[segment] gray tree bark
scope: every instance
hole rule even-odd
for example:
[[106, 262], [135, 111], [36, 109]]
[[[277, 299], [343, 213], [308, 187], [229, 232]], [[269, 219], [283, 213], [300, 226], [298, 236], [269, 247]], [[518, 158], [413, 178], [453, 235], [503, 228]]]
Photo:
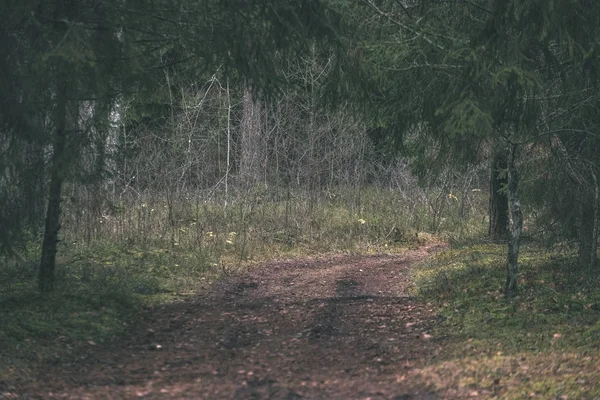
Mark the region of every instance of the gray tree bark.
[[265, 150], [262, 141], [262, 135], [261, 116], [262, 112], [260, 103], [255, 101], [250, 90], [246, 89], [243, 96], [243, 114], [241, 124], [241, 143], [240, 166], [240, 176], [244, 183], [251, 186], [260, 182], [262, 177], [263, 166], [265, 159]]
[[598, 259], [597, 255], [598, 247], [598, 213], [599, 189], [596, 175], [592, 174], [594, 186], [591, 191], [584, 195], [580, 205], [579, 218], [578, 258], [581, 266], [593, 268], [598, 266]]
[[513, 297], [517, 294], [518, 288], [518, 261], [520, 246], [520, 241], [523, 223], [523, 217], [520, 203], [519, 186], [519, 175], [515, 164], [515, 160], [518, 154], [518, 145], [511, 143], [507, 165], [508, 169], [508, 193], [510, 217], [510, 238], [508, 244], [507, 269], [507, 276], [505, 288], [505, 295], [508, 297]]

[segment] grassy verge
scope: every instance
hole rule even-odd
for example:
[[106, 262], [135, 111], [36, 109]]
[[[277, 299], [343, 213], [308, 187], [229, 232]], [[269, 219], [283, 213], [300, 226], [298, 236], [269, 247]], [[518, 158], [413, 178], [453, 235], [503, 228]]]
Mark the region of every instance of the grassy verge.
[[521, 258], [520, 296], [513, 300], [504, 299], [501, 292], [505, 277], [505, 245], [479, 244], [446, 251], [437, 255], [416, 272], [417, 292], [423, 299], [439, 306], [442, 322], [434, 336], [447, 338], [452, 345], [446, 358], [420, 371], [421, 376], [449, 393], [507, 399], [535, 398], [552, 399], [587, 399], [600, 398], [600, 376], [598, 369], [600, 358], [600, 271], [591, 271], [580, 268], [575, 261], [575, 254], [550, 251], [531, 245], [525, 246]]

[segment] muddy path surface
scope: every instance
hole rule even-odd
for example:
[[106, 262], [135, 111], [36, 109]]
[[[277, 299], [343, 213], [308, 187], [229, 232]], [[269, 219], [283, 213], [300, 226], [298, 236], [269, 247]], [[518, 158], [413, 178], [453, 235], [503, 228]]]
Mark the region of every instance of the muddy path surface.
[[340, 256], [269, 263], [215, 283], [210, 289], [193, 300], [182, 301], [144, 314], [129, 336], [116, 343], [92, 346], [74, 359], [48, 365], [19, 397], [26, 398], [107, 399], [147, 398], [152, 399], [411, 399], [436, 399], [445, 397], [431, 386], [411, 378], [411, 372], [435, 360], [443, 348], [443, 342], [430, 335], [437, 318], [432, 308], [409, 296], [410, 267], [436, 250], [438, 246], [429, 246], [400, 255]]

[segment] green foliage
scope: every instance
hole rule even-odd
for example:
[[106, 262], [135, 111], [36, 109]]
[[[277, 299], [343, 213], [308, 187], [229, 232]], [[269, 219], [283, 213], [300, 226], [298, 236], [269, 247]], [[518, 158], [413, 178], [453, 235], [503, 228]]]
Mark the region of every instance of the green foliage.
[[450, 137], [458, 135], [475, 135], [488, 136], [493, 130], [493, 121], [490, 115], [482, 110], [477, 102], [467, 98], [467, 99], [450, 104], [446, 110], [441, 109], [437, 111], [438, 115], [443, 115], [447, 112], [443, 129]]

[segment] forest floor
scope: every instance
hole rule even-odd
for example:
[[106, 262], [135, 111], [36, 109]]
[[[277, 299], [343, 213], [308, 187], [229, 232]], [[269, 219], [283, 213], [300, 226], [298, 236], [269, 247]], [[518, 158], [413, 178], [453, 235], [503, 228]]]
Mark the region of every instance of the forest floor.
[[[181, 297], [168, 303], [152, 303], [116, 321], [124, 330], [112, 336], [75, 336], [68, 330], [59, 335], [27, 337], [6, 353], [15, 360], [0, 370], [0, 399], [226, 399], [243, 400], [280, 399], [348, 399], [395, 400], [484, 398], [489, 399], [600, 399], [600, 275], [577, 267], [572, 255], [546, 251], [534, 245], [522, 249], [519, 297], [509, 300], [502, 297], [505, 247], [487, 243], [448, 247], [433, 241], [419, 248], [391, 254], [317, 256], [245, 267], [238, 273], [225, 275], [200, 290], [194, 297]], [[30, 319], [28, 327], [61, 317], [71, 325], [85, 314], [64, 303], [65, 310], [48, 311], [45, 320], [25, 304], [20, 313], [6, 314], [11, 320]], [[98, 320], [98, 329], [114, 321], [103, 316], [116, 307], [112, 304], [91, 315]], [[68, 296], [53, 299], [69, 303]]]
[[41, 368], [36, 380], [18, 383], [0, 397], [11, 398], [117, 399], [122, 398], [245, 399], [414, 399], [460, 398], [468, 393], [450, 392], [438, 393], [432, 384], [418, 375], [419, 370], [438, 358], [444, 350], [444, 340], [433, 336], [431, 332], [439, 317], [431, 305], [412, 298], [408, 292], [413, 284], [410, 271], [415, 263], [426, 258], [441, 246], [435, 243], [400, 255], [336, 256], [269, 263], [220, 280], [196, 298], [144, 311], [129, 333], [115, 343], [101, 344], [90, 342], [69, 351]]

